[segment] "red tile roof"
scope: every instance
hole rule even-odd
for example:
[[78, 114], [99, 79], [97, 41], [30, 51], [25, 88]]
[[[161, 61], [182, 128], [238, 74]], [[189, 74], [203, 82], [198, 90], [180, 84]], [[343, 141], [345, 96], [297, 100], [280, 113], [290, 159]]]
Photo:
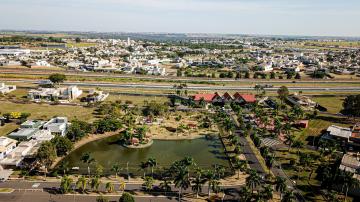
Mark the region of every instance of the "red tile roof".
[[233, 99], [233, 97], [227, 92], [225, 92], [223, 96], [224, 99]]
[[200, 101], [203, 97], [204, 101], [209, 102], [210, 102], [217, 96], [219, 95], [216, 94], [198, 94], [194, 95], [194, 101]]
[[241, 94], [237, 92], [237, 93], [234, 94], [234, 97], [237, 99], [242, 98], [245, 102], [249, 103], [253, 103], [257, 101], [256, 100], [255, 95], [251, 94]]

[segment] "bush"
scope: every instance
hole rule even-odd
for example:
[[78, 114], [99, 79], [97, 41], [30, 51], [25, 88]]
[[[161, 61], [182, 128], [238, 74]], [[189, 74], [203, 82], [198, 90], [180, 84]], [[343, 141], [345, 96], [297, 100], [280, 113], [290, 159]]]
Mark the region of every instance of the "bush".
[[119, 202], [135, 202], [135, 201], [134, 197], [130, 194], [126, 192], [124, 193], [122, 193], [124, 194], [120, 197]]
[[107, 202], [110, 200], [108, 198], [101, 195], [97, 197], [96, 198], [96, 202]]

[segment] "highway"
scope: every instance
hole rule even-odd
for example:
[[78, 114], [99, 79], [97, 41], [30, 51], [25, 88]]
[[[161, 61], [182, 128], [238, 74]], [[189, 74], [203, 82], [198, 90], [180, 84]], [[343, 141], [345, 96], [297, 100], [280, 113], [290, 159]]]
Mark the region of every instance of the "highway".
[[[167, 84], [151, 84], [131, 83], [117, 83], [95, 82], [84, 82], [66, 81], [61, 85], [74, 85], [86, 87], [91, 87], [114, 88], [119, 88], [140, 89], [163, 90], [174, 90], [173, 85]], [[218, 91], [249, 91], [254, 90], [254, 86], [234, 86], [212, 85], [192, 85], [188, 84], [186, 90], [192, 90], [197, 91], [195, 90]], [[360, 92], [360, 86], [348, 87], [316, 87], [316, 85], [313, 87], [287, 87], [291, 91], [315, 92], [322, 91], [326, 91], [347, 92]], [[18, 79], [3, 79], [3, 81], [17, 83], [26, 83], [39, 84], [42, 80]], [[266, 91], [277, 91], [279, 87], [273, 87], [271, 88], [265, 88]]]

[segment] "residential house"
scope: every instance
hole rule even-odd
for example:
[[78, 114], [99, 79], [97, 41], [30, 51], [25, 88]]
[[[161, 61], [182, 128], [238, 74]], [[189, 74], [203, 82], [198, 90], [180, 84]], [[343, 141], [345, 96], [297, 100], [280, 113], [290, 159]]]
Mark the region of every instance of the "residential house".
[[8, 154], [13, 150], [15, 149], [17, 141], [6, 137], [0, 137], [0, 159], [1, 159], [5, 158], [7, 154]]
[[56, 88], [40, 88], [37, 90], [30, 90], [28, 93], [28, 98], [32, 100], [37, 102], [42, 101], [53, 101], [68, 102], [73, 100], [77, 98], [81, 95], [83, 91], [77, 88], [77, 86], [68, 86], [70, 87]]
[[353, 177], [359, 180], [360, 180], [360, 160], [358, 154], [344, 154], [343, 159], [342, 157], [341, 163], [339, 167], [340, 170], [342, 170], [353, 173], [354, 175]]
[[203, 100], [207, 103], [222, 103], [223, 101], [221, 97], [218, 93], [213, 93], [215, 94], [197, 94], [193, 96], [193, 100], [197, 103], [198, 103], [202, 100]]
[[105, 93], [102, 91], [94, 90], [90, 90], [88, 95], [86, 97], [82, 98], [82, 101], [94, 103], [92, 102], [101, 102], [105, 100], [109, 95], [109, 93]]
[[48, 130], [52, 133], [50, 134], [56, 135], [65, 136], [68, 125], [68, 121], [67, 117], [55, 117], [57, 118], [53, 118], [46, 123], [44, 124], [43, 129]]
[[241, 94], [238, 92], [236, 92], [233, 97], [234, 97], [234, 102], [241, 104], [251, 104], [256, 102], [256, 98], [255, 95], [251, 94]]
[[5, 83], [0, 83], [0, 94], [6, 94], [11, 92], [15, 90], [16, 90], [16, 86], [14, 85], [5, 85]]

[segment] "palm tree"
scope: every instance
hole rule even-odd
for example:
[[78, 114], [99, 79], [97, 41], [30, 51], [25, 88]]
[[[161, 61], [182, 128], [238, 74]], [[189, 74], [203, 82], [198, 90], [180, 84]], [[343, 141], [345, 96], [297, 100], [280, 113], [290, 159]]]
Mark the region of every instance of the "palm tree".
[[115, 178], [117, 178], [118, 175], [122, 169], [123, 168], [121, 168], [119, 163], [117, 163], [113, 165], [111, 169], [111, 172], [112, 170], [115, 174]]
[[97, 192], [98, 192], [99, 187], [101, 183], [99, 177], [97, 176], [93, 178], [92, 178], [90, 182], [90, 184], [91, 188]]
[[202, 176], [198, 176], [191, 182], [193, 183], [192, 188], [193, 191], [196, 192], [196, 198], [198, 198], [199, 194], [202, 190], [202, 186], [203, 186], [205, 182], [204, 181], [201, 177]]
[[147, 169], [149, 165], [148, 166], [147, 162], [141, 162], [140, 165], [140, 169], [142, 169], [144, 171], [143, 176], [143, 177], [145, 180], [146, 170]]
[[215, 181], [215, 175], [213, 171], [211, 170], [207, 170], [204, 176], [205, 183], [207, 180], [208, 184], [208, 196], [210, 199], [211, 189], [211, 184], [214, 179]]
[[292, 202], [296, 199], [295, 198], [294, 194], [292, 190], [287, 190], [289, 191], [286, 191], [281, 201], [282, 202]]
[[257, 172], [253, 170], [250, 170], [249, 175], [246, 179], [246, 186], [250, 188], [252, 193], [253, 193], [253, 191], [256, 187], [260, 185], [262, 181], [261, 178]]
[[153, 177], [146, 176], [144, 180], [146, 181], [143, 183], [143, 185], [146, 191], [151, 191], [153, 189], [153, 185], [155, 181]]
[[350, 172], [344, 171], [344, 177], [343, 181], [345, 188], [346, 186], [345, 197], [345, 202], [347, 199], [349, 188], [354, 188], [359, 186], [359, 181], [353, 177], [354, 174]]
[[188, 173], [186, 169], [182, 169], [175, 177], [174, 181], [175, 187], [179, 188], [179, 201], [181, 200], [181, 196], [182, 192], [183, 189], [187, 189], [190, 185], [190, 181], [188, 177]]
[[165, 192], [165, 196], [167, 192], [171, 191], [170, 181], [168, 179], [164, 179], [160, 184], [161, 185], [159, 185], [161, 189]]
[[268, 186], [263, 186], [263, 191], [262, 189], [261, 194], [265, 200], [269, 201], [269, 200], [273, 199], [273, 187], [272, 189], [271, 185], [266, 185]]
[[65, 194], [69, 192], [71, 187], [71, 185], [73, 180], [67, 176], [64, 176], [61, 180], [60, 188], [61, 192], [61, 193]]
[[266, 166], [267, 166], [269, 170], [269, 175], [271, 171], [271, 169], [273, 166], [273, 164], [275, 160], [275, 156], [274, 154], [270, 154], [266, 156], [265, 160]]
[[149, 158], [146, 163], [147, 165], [151, 167], [151, 172], [153, 178], [153, 170], [154, 168], [157, 164], [157, 162], [155, 158]]
[[240, 201], [243, 202], [248, 202], [251, 198], [252, 193], [250, 191], [248, 187], [245, 186], [243, 187], [239, 190]]
[[86, 190], [87, 180], [85, 177], [86, 176], [82, 176], [79, 178], [78, 179], [76, 183], [76, 186], [82, 193]]
[[111, 182], [107, 182], [105, 186], [105, 187], [108, 192], [108, 193], [112, 193], [114, 190], [114, 186]]
[[95, 160], [95, 159], [91, 157], [90, 153], [84, 153], [86, 154], [82, 155], [80, 159], [82, 162], [87, 164], [88, 174], [89, 178], [90, 176], [90, 164], [96, 161]]
[[124, 180], [123, 182], [122, 179], [119, 183], [119, 190], [123, 192], [124, 192], [125, 188], [126, 188], [126, 184]]
[[240, 172], [245, 172], [247, 169], [247, 165], [246, 161], [242, 160], [236, 160], [236, 161], [233, 166], [234, 166], [234, 168], [238, 170], [238, 179], [240, 179]]
[[186, 167], [188, 174], [188, 178], [190, 174], [190, 166], [196, 166], [195, 160], [191, 157], [190, 156], [186, 156], [182, 161], [183, 165]]
[[286, 134], [285, 139], [285, 143], [288, 144], [288, 150], [289, 152], [291, 148], [293, 144], [293, 143], [295, 140], [295, 136], [290, 134]]
[[217, 179], [221, 179], [225, 174], [226, 169], [224, 169], [226, 168], [222, 165], [215, 164], [214, 167], [214, 171], [216, 175], [217, 173], [216, 177]]
[[305, 145], [303, 141], [299, 140], [295, 140], [293, 143], [293, 147], [296, 148], [297, 148], [297, 153], [299, 154], [300, 153], [300, 149], [304, 147], [304, 145]]
[[285, 179], [279, 176], [277, 176], [275, 180], [275, 190], [280, 193], [280, 198], [282, 198], [282, 193], [284, 193], [285, 192], [287, 188], [286, 181]]
[[211, 186], [211, 190], [213, 190], [213, 192], [218, 193], [219, 193], [221, 188], [220, 187], [220, 183], [221, 185], [220, 181], [216, 180], [218, 179], [213, 179], [210, 184]]

